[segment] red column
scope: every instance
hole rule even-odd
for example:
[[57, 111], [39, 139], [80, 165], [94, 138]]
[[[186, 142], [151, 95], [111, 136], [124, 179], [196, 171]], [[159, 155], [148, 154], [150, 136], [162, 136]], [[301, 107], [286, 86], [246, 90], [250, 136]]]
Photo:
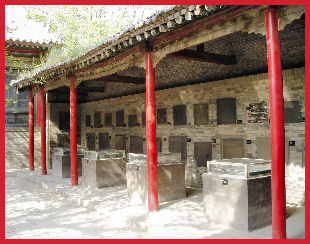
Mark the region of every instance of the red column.
[[41, 127], [41, 106], [42, 108], [41, 99], [41, 95], [39, 92], [36, 97], [36, 125], [37, 127]]
[[46, 117], [45, 94], [44, 89], [45, 88], [41, 87], [41, 126], [41, 165], [42, 175], [46, 175], [47, 174], [46, 167]]
[[283, 96], [282, 68], [281, 63], [280, 42], [278, 28], [278, 24], [277, 9], [269, 9], [265, 11], [266, 22], [268, 69], [269, 86], [270, 106], [270, 125], [271, 147], [271, 158], [272, 164], [271, 168], [272, 206], [272, 233], [273, 239], [286, 239], [286, 211], [285, 188], [285, 159], [284, 136]]
[[158, 211], [159, 207], [158, 202], [158, 196], [157, 173], [157, 162], [156, 139], [156, 117], [155, 94], [155, 84], [153, 63], [152, 56], [152, 52], [146, 52], [146, 127], [147, 147], [148, 169], [148, 205], [150, 211]]
[[34, 110], [33, 95], [31, 89], [29, 92], [29, 168], [32, 172], [34, 169]]
[[77, 160], [77, 136], [76, 132], [77, 128], [76, 121], [76, 96], [75, 79], [74, 77], [70, 77], [70, 144], [71, 150], [70, 148], [71, 166], [71, 182], [72, 186], [74, 186], [78, 185], [78, 179]]

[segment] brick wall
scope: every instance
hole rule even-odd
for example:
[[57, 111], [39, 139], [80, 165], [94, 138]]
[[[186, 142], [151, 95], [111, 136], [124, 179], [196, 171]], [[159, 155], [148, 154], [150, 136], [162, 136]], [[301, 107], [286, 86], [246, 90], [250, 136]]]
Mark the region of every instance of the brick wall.
[[[6, 128], [5, 135], [5, 168], [16, 168], [29, 167], [29, 132], [28, 128], [20, 127], [11, 127]], [[35, 128], [34, 137], [34, 162], [36, 168], [41, 167], [41, 137], [40, 128]]]
[[[259, 140], [269, 137], [269, 94], [267, 73], [216, 81], [156, 91], [156, 109], [167, 108], [166, 124], [157, 124], [157, 137], [161, 138], [162, 152], [169, 152], [169, 136], [185, 136], [190, 140], [186, 144], [187, 153], [186, 160], [186, 186], [202, 187], [201, 173], [206, 172], [206, 167], [197, 167], [194, 152], [194, 142], [207, 142], [212, 143], [212, 159], [219, 159], [223, 157], [223, 139], [228, 138], [241, 138], [243, 142], [244, 157], [257, 158], [261, 150]], [[145, 93], [80, 104], [81, 147], [86, 148], [86, 133], [95, 133], [96, 150], [99, 148], [99, 133], [109, 133], [110, 139], [109, 143], [111, 148], [115, 147], [115, 136], [119, 134], [126, 134], [126, 151], [130, 152], [130, 136], [139, 136], [145, 139], [145, 128], [142, 124], [142, 113], [145, 109]], [[305, 133], [304, 122], [285, 123], [286, 137], [286, 149], [287, 203], [292, 204], [304, 204], [304, 140]], [[300, 106], [301, 116], [304, 116], [304, 68], [283, 70], [284, 96], [284, 101], [297, 101]], [[236, 98], [236, 120], [240, 123], [217, 125], [217, 100], [223, 98]], [[209, 121], [207, 125], [195, 125], [194, 116], [194, 104], [208, 104], [208, 113]], [[173, 119], [173, 105], [186, 105], [187, 124], [175, 126]], [[124, 110], [124, 121], [125, 127], [116, 127], [116, 112], [120, 110]], [[101, 111], [101, 128], [94, 128], [94, 113]], [[112, 113], [112, 127], [105, 127], [105, 113]], [[128, 116], [133, 114], [137, 115], [137, 126], [129, 126]], [[56, 113], [65, 108], [62, 104], [52, 104], [59, 109], [52, 110], [51, 114]], [[91, 116], [91, 127], [86, 127], [86, 114]], [[50, 138], [55, 138], [58, 128], [50, 130]], [[295, 146], [288, 146], [288, 141], [295, 141]], [[143, 151], [146, 152], [146, 141], [143, 139]], [[58, 123], [54, 123], [56, 128]]]

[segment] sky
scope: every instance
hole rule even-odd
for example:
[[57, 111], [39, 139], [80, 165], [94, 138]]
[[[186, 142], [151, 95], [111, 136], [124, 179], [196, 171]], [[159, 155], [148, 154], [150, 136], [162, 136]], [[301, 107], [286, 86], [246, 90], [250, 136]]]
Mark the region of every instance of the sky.
[[[58, 35], [54, 34], [48, 32], [48, 28], [43, 26], [43, 24], [30, 20], [26, 18], [26, 11], [22, 5], [5, 5], [5, 21], [6, 25], [16, 27], [18, 28], [12, 33], [6, 33], [6, 39], [16, 39], [37, 42], [35, 41], [44, 42], [50, 42], [48, 41], [56, 42], [58, 39]], [[118, 11], [122, 11], [127, 10], [125, 13], [129, 20], [128, 25], [137, 25], [139, 21], [135, 20], [144, 20], [160, 9], [161, 7], [157, 6], [156, 8], [149, 5], [147, 6], [135, 5], [137, 6], [129, 5], [108, 5], [107, 9], [109, 16], [117, 17]], [[112, 17], [111, 25], [116, 24]], [[166, 5], [161, 8], [167, 8], [168, 6]]]
[[5, 21], [6, 25], [17, 27], [17, 30], [12, 33], [6, 33], [5, 39], [16, 39], [37, 42], [35, 41], [44, 42], [48, 42], [51, 40], [55, 42], [57, 40], [57, 36], [48, 32], [48, 28], [43, 26], [43, 24], [36, 22], [32, 20], [28, 20], [26, 17], [26, 11], [22, 5], [5, 5]]

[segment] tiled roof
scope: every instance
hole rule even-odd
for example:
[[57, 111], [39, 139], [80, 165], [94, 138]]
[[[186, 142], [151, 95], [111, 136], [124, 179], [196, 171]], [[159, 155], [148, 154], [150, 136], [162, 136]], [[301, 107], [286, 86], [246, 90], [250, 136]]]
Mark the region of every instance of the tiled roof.
[[30, 40], [22, 39], [24, 40], [17, 38], [6, 38], [5, 41], [5, 45], [7, 46], [11, 45], [18, 46], [24, 47], [22, 46], [34, 47], [38, 49], [46, 48], [56, 46], [54, 45], [59, 45], [59, 43], [56, 43], [51, 40], [45, 40], [41, 41], [37, 40]]
[[40, 70], [29, 76], [21, 79], [12, 81], [11, 84], [12, 85], [19, 89], [31, 85], [30, 81], [41, 78], [49, 72], [60, 74], [64, 73], [66, 69], [70, 69], [77, 70], [81, 68], [84, 68], [94, 63], [105, 61], [113, 56], [117, 53], [132, 47], [152, 37], [155, 37], [161, 34], [172, 30], [197, 19], [214, 13], [230, 6], [216, 5], [182, 5], [180, 6], [175, 6], [156, 12], [154, 15], [139, 23], [121, 31], [110, 38], [104, 40], [91, 48], [84, 53], [72, 59], [69, 59], [56, 64], [44, 67]]

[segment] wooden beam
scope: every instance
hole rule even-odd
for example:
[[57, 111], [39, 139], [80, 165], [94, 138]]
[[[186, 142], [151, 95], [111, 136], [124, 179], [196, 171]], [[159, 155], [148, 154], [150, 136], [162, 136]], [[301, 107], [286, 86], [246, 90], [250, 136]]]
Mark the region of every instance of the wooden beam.
[[[61, 90], [50, 90], [46, 92], [49, 94], [65, 94], [69, 96], [70, 92], [68, 89], [67, 91]], [[89, 92], [85, 91], [78, 90], [78, 87], [77, 90], [78, 95], [87, 95], [88, 93]]]
[[141, 44], [139, 44], [121, 53], [105, 61], [98, 64], [94, 64], [84, 68], [75, 71], [76, 74], [83, 72], [90, 71], [88, 70], [93, 70], [104, 67], [112, 63], [116, 63], [125, 58], [138, 52], [141, 52]]
[[145, 79], [141, 78], [139, 78], [128, 76], [112, 75], [113, 76], [103, 77], [102, 79], [103, 81], [110, 82], [115, 82], [126, 83], [141, 84], [145, 84]]
[[302, 19], [297, 19], [293, 20], [293, 23], [300, 25], [304, 27], [305, 27], [305, 19], [300, 18]]
[[204, 44], [200, 44], [199, 46], [198, 44], [196, 48], [197, 52], [201, 53], [205, 53]]
[[147, 41], [144, 41], [142, 44], [141, 42], [140, 51], [144, 53], [147, 52], [152, 52], [153, 50], [153, 48], [149, 41], [145, 40]]
[[70, 92], [69, 88], [67, 87], [59, 87], [61, 88], [57, 88], [52, 90], [48, 90], [47, 93], [50, 94], [69, 94]]
[[36, 54], [40, 54], [42, 52], [39, 50], [29, 49], [25, 48], [21, 48], [7, 47], [6, 50], [8, 52], [24, 53]]
[[111, 75], [112, 76], [108, 76], [95, 79], [86, 81], [83, 82], [94, 81], [111, 82], [129, 83], [136, 84], [145, 84], [145, 79], [142, 78], [138, 78], [129, 76]]
[[[93, 87], [80, 86], [76, 87], [78, 95], [79, 94], [87, 94], [89, 92], [105, 92], [105, 88], [103, 87]], [[52, 94], [70, 94], [70, 92], [69, 88], [59, 88], [61, 89], [56, 89], [47, 91], [47, 93]]]
[[88, 87], [84, 86], [86, 87], [77, 87], [77, 91], [78, 93], [85, 92], [105, 92], [105, 88], [103, 87]]
[[20, 41], [6, 40], [5, 43], [7, 45], [11, 45], [18, 46], [22, 45], [24, 46], [29, 45], [27, 46], [33, 47], [37, 49], [47, 49], [47, 48], [56, 46], [59, 44], [53, 43], [44, 43], [32, 42]]
[[187, 49], [174, 53], [166, 55], [170, 58], [175, 58], [193, 61], [203, 62], [219, 64], [227, 65], [231, 65], [236, 64], [236, 57], [234, 56], [220, 55], [222, 54], [207, 53], [203, 51], [201, 47], [197, 47], [198, 51], [191, 50]]

